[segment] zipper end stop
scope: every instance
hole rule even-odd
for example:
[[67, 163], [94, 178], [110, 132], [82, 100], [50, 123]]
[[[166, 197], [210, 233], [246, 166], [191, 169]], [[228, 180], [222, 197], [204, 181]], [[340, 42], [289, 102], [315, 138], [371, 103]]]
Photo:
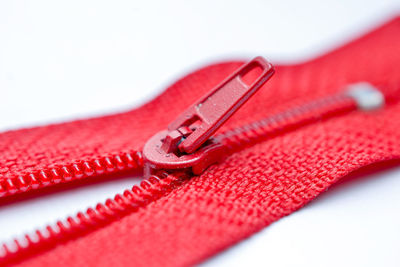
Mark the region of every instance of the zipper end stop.
[[381, 108], [385, 105], [385, 98], [381, 91], [374, 86], [369, 83], [365, 82], [358, 83], [352, 84], [348, 86], [347, 94], [354, 99], [359, 109], [364, 110], [373, 110]]

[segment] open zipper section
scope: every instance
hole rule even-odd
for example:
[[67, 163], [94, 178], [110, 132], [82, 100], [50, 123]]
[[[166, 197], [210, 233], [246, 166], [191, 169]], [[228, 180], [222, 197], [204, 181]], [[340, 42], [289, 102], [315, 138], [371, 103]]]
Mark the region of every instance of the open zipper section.
[[111, 174], [127, 170], [141, 170], [143, 166], [143, 159], [141, 151], [133, 151], [127, 153], [119, 154], [101, 158], [96, 158], [91, 160], [81, 161], [67, 165], [64, 165], [53, 168], [45, 168], [36, 172], [7, 179], [3, 181], [0, 181], [0, 198], [9, 196], [59, 184], [61, 183], [70, 182], [88, 177], [96, 176], [106, 174]]
[[[70, 167], [64, 166], [60, 168], [73, 179], [79, 179], [85, 175], [91, 175], [115, 172], [119, 170], [130, 169], [141, 169], [147, 164], [149, 169], [147, 178], [142, 181], [140, 185], [116, 195], [115, 197], [77, 214], [46, 228], [24, 236], [0, 247], [0, 262], [8, 263], [20, 260], [25, 257], [50, 248], [58, 244], [84, 235], [130, 214], [167, 195], [174, 189], [183, 185], [198, 171], [202, 171], [210, 165], [232, 154], [270, 138], [283, 135], [304, 126], [334, 117], [345, 115], [358, 109], [373, 109], [381, 107], [384, 101], [383, 96], [379, 91], [367, 84], [356, 84], [344, 92], [315, 100], [308, 103], [231, 130], [221, 133], [210, 139], [211, 134], [217, 130], [210, 125], [211, 132], [206, 140], [198, 144], [193, 154], [200, 153], [189, 164], [179, 164], [178, 168], [172, 168], [168, 169], [166, 165], [157, 165], [150, 161], [139, 152], [124, 154], [100, 160], [98, 159]], [[161, 149], [162, 144], [158, 144], [159, 153], [172, 153], [176, 156], [192, 156], [183, 152], [176, 152], [179, 147], [188, 136], [182, 126], [178, 124], [162, 134], [163, 138], [159, 139], [159, 134], [155, 135], [157, 141], [170, 143], [174, 148]], [[205, 160], [201, 153], [210, 153], [210, 148], [217, 148], [219, 152], [211, 155], [212, 160]], [[176, 129], [180, 129], [178, 135], [182, 134], [175, 140], [165, 140], [167, 136]], [[193, 127], [193, 120], [186, 120], [191, 128], [190, 132], [195, 132], [199, 125], [195, 119]], [[196, 169], [192, 167], [200, 162], [200, 167]], [[211, 99], [206, 97], [200, 101]], [[226, 81], [232, 77], [221, 83], [226, 85]], [[253, 86], [247, 86], [248, 90]], [[186, 114], [184, 118], [190, 118]], [[201, 115], [196, 117], [197, 121]]]

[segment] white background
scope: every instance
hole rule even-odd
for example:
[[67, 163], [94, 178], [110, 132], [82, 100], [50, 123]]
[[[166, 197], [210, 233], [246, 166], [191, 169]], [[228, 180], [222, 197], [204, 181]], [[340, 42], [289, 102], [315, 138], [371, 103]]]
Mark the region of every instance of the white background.
[[[294, 63], [315, 57], [356, 37], [400, 13], [400, 2], [395, 0], [301, 1], [141, 1], [137, 3], [130, 1], [24, 1], [2, 0], [0, 6], [0, 130], [5, 130], [102, 114], [128, 109], [152, 98], [178, 77], [202, 65], [226, 59], [247, 59], [262, 54], [274, 63]], [[397, 168], [386, 172], [347, 182], [332, 189], [301, 210], [283, 219], [250, 238], [205, 263], [210, 266], [400, 266], [400, 170]], [[132, 177], [76, 189], [0, 207], [0, 241], [5, 241], [91, 206], [138, 182], [140, 178]]]

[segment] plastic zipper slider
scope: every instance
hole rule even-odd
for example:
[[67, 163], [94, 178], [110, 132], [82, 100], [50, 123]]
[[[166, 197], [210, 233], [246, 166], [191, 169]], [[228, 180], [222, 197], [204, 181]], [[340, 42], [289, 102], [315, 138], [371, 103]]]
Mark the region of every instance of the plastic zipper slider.
[[[161, 131], [151, 138], [145, 145], [143, 150], [144, 162], [144, 173], [145, 179], [158, 170], [172, 170], [183, 169], [191, 171], [195, 174], [200, 174], [210, 165], [218, 161], [224, 154], [224, 147], [219, 143], [212, 139], [211, 137], [224, 122], [230, 117], [274, 74], [273, 66], [262, 57], [258, 57], [243, 66], [191, 106], [169, 125], [167, 130]], [[247, 78], [251, 79], [250, 83]]]

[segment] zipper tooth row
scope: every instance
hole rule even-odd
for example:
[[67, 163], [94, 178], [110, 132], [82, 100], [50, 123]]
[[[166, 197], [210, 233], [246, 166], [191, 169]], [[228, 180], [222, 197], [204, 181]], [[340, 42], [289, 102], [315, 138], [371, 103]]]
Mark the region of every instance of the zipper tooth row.
[[188, 177], [185, 173], [179, 173], [169, 174], [166, 172], [160, 172], [147, 179], [142, 181], [140, 185], [135, 185], [129, 190], [125, 190], [122, 194], [118, 194], [112, 199], [108, 199], [103, 203], [97, 204], [95, 208], [89, 208], [84, 212], [80, 212], [74, 217], [69, 217], [63, 221], [58, 221], [53, 225], [26, 235], [21, 238], [16, 238], [7, 244], [3, 244], [0, 248], [0, 264], [8, 264], [19, 260], [25, 257], [54, 246], [60, 242], [73, 239], [95, 230], [117, 219], [137, 211], [141, 208], [169, 193], [176, 187], [180, 186]]
[[49, 168], [19, 176], [6, 179], [0, 182], [0, 198], [20, 193], [61, 183], [107, 173], [112, 173], [117, 171], [137, 169], [143, 167], [143, 158], [141, 152], [132, 152], [119, 155], [115, 155], [87, 161], [80, 162], [53, 168]]
[[267, 137], [273, 137], [320, 120], [339, 115], [356, 110], [357, 104], [353, 98], [345, 94], [339, 94], [314, 101], [309, 103], [269, 117], [223, 133], [215, 137], [220, 142], [227, 148], [229, 154], [255, 143]]

